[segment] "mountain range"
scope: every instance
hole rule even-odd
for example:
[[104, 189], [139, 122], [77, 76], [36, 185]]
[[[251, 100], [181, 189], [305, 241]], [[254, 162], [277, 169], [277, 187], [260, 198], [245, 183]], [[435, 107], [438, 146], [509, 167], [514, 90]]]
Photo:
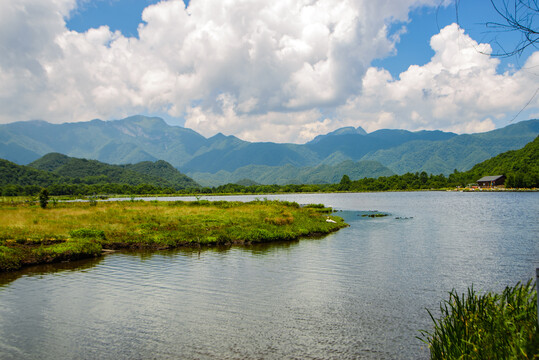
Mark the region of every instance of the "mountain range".
[[49, 153], [59, 153], [78, 158], [92, 159], [111, 164], [131, 164], [150, 161], [164, 160], [202, 185], [211, 186], [247, 179], [260, 183], [316, 183], [333, 182], [342, 171], [348, 172], [351, 179], [412, 172], [442, 173], [447, 175], [455, 170], [466, 171], [478, 163], [505, 151], [519, 149], [534, 139], [539, 133], [539, 119], [523, 121], [499, 129], [483, 133], [458, 135], [454, 133], [438, 131], [412, 131], [389, 129], [378, 130], [367, 134], [362, 128], [346, 127], [318, 137], [305, 144], [284, 144], [268, 142], [247, 142], [236, 137], [220, 134], [207, 138], [190, 129], [168, 125], [163, 119], [138, 115], [120, 120], [108, 121], [95, 120], [75, 123], [53, 124], [37, 120], [0, 125], [0, 157], [19, 164], [28, 164]]

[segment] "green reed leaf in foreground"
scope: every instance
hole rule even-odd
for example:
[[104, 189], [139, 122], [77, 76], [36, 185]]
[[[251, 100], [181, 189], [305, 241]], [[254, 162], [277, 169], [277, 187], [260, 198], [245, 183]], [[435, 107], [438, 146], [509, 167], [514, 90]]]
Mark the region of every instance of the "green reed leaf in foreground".
[[440, 305], [440, 317], [436, 320], [431, 311], [427, 310], [434, 324], [433, 331], [422, 330], [419, 339], [429, 345], [431, 359], [539, 359], [539, 331], [537, 325], [537, 293], [534, 285], [530, 279], [526, 284], [517, 283], [516, 287], [508, 287], [500, 294], [493, 293], [479, 294], [472, 287], [468, 289], [467, 295], [463, 294], [459, 295], [455, 290], [449, 292], [449, 300], [443, 300]]

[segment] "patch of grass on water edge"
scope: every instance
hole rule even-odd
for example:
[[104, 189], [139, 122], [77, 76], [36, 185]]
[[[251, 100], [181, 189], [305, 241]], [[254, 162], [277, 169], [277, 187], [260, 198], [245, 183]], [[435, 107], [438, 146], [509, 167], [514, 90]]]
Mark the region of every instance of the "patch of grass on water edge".
[[0, 206], [0, 270], [13, 270], [27, 264], [61, 261], [97, 255], [104, 249], [137, 248], [164, 249], [182, 246], [205, 245], [240, 244], [289, 240], [317, 234], [326, 234], [347, 226], [340, 217], [332, 217], [335, 223], [325, 221], [331, 210], [321, 206], [301, 207], [296, 203], [273, 201], [256, 201], [249, 203], [220, 201], [212, 202], [206, 200], [193, 202], [105, 202], [93, 207], [86, 203], [60, 203], [51, 208], [43, 209], [36, 205], [25, 204]]
[[431, 359], [539, 359], [539, 331], [537, 325], [537, 292], [534, 285], [530, 279], [526, 284], [517, 283], [516, 287], [506, 287], [502, 294], [488, 293], [483, 295], [477, 294], [473, 287], [468, 289], [468, 293], [460, 295], [454, 290], [449, 293], [449, 300], [444, 300], [440, 305], [440, 318], [436, 319], [429, 310], [429, 314], [434, 323], [434, 330], [430, 331], [422, 330], [420, 339], [429, 345]]

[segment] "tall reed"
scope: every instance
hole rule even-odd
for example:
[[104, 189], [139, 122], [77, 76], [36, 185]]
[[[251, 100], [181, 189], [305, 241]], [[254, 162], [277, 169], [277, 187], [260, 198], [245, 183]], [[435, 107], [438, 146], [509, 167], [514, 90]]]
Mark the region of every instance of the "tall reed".
[[450, 291], [448, 300], [443, 300], [440, 305], [440, 318], [436, 319], [431, 312], [427, 310], [434, 324], [434, 331], [421, 330], [419, 339], [428, 344], [431, 359], [539, 359], [539, 334], [537, 326], [537, 293], [534, 285], [530, 279], [526, 284], [517, 283], [515, 287], [506, 287], [501, 294], [494, 293], [478, 294], [472, 287], [468, 289], [467, 295], [463, 294], [459, 295], [455, 290]]

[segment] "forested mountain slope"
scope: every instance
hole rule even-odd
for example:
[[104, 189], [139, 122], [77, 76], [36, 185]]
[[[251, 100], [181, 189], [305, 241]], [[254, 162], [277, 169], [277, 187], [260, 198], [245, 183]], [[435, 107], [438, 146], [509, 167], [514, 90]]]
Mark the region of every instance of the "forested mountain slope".
[[1, 168], [0, 186], [9, 185], [32, 185], [47, 187], [53, 184], [84, 184], [88, 185], [99, 184], [124, 184], [136, 186], [144, 184], [177, 190], [200, 187], [197, 183], [164, 161], [153, 162], [146, 162], [130, 165], [110, 165], [98, 161], [74, 158], [58, 153], [50, 153], [26, 166], [18, 165], [3, 159], [0, 164]]

